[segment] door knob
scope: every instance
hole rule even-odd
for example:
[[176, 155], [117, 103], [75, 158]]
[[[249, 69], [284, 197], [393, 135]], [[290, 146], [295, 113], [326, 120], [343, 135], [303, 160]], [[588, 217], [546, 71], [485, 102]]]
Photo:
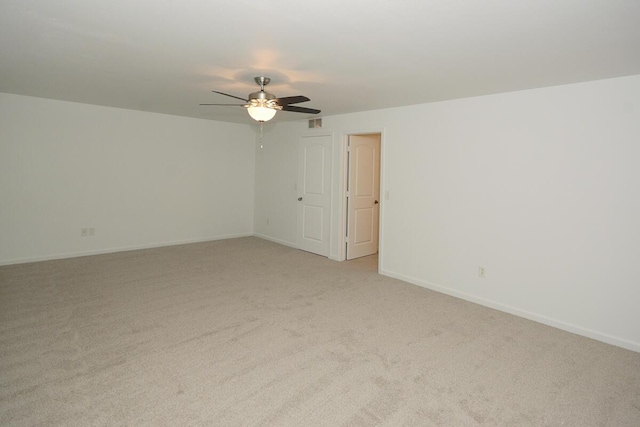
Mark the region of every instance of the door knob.
[[302, 197], [298, 197], [298, 201], [302, 201], [304, 199]]
[[374, 204], [379, 204], [379, 202], [380, 201], [376, 200], [375, 199]]

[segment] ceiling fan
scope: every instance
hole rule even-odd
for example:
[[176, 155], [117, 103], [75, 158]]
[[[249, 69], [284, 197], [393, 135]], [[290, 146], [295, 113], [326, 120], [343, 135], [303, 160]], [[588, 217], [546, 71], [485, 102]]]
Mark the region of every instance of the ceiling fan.
[[241, 106], [246, 108], [250, 116], [256, 121], [263, 122], [271, 120], [279, 110], [292, 112], [312, 114], [317, 114], [321, 112], [320, 110], [290, 105], [310, 101], [309, 97], [303, 96], [294, 96], [277, 98], [271, 93], [265, 92], [264, 87], [272, 80], [268, 77], [255, 77], [254, 80], [260, 87], [260, 91], [249, 94], [248, 99], [217, 91], [212, 92], [241, 100], [245, 102], [244, 104], [199, 104], [205, 106]]

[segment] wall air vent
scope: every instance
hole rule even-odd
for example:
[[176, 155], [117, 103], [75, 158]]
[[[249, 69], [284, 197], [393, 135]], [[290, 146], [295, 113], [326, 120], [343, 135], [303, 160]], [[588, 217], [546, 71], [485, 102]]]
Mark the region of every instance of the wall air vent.
[[310, 119], [309, 122], [309, 128], [321, 128], [322, 126], [322, 118], [317, 118], [315, 119]]

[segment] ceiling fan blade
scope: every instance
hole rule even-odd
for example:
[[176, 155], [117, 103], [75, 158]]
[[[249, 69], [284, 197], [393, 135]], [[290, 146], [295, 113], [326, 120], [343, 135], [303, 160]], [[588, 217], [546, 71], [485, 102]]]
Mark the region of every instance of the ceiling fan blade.
[[317, 114], [321, 112], [321, 110], [314, 109], [302, 107], [292, 106], [287, 105], [283, 106], [282, 111], [296, 112], [299, 113]]
[[244, 108], [244, 104], [200, 104], [198, 105], [205, 106], [243, 106]]
[[248, 100], [240, 97], [236, 96], [221, 92], [217, 91], [213, 91], [211, 92], [216, 93], [230, 97], [242, 100], [246, 102], [248, 102]]
[[291, 104], [300, 103], [310, 101], [309, 97], [303, 96], [292, 96], [288, 97], [277, 98], [273, 101], [276, 101], [279, 105], [283, 106]]

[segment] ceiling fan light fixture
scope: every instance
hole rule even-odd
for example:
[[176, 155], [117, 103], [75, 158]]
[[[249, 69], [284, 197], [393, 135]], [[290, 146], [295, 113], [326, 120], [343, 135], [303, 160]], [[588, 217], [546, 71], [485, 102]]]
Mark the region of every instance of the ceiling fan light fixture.
[[257, 77], [254, 79], [260, 87], [260, 91], [249, 94], [248, 99], [218, 91], [211, 92], [247, 102], [244, 104], [199, 104], [210, 106], [233, 106], [246, 108], [251, 118], [261, 123], [271, 120], [276, 114], [280, 110], [291, 112], [310, 114], [317, 114], [321, 112], [320, 110], [295, 106], [291, 105], [299, 103], [310, 101], [308, 97], [300, 95], [277, 98], [275, 95], [265, 91], [264, 86], [268, 84], [271, 79], [267, 77]]
[[266, 107], [261, 105], [250, 105], [246, 108], [249, 114], [254, 120], [261, 122], [265, 122], [271, 120], [276, 114], [277, 110], [273, 108]]

